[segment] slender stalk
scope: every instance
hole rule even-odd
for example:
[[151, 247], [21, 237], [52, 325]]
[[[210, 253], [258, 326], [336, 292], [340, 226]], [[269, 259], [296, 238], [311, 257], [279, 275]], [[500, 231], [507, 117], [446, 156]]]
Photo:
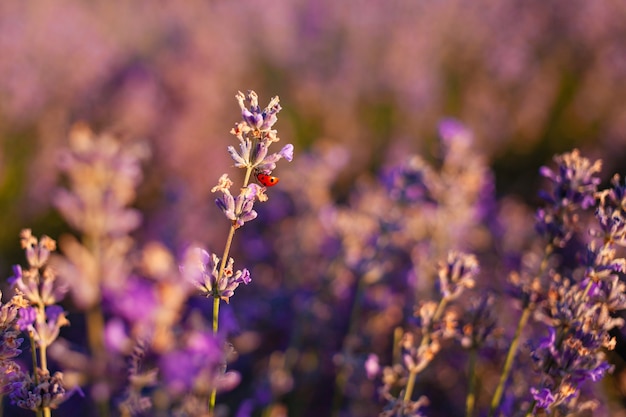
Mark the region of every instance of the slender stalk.
[[[213, 333], [215, 336], [218, 332], [219, 316], [220, 298], [218, 296], [214, 296], [213, 313], [213, 320], [212, 327]], [[213, 414], [216, 402], [216, 395], [217, 391], [216, 388], [213, 388], [210, 396], [209, 403], [209, 416], [213, 416]]]
[[86, 311], [86, 320], [87, 338], [91, 353], [100, 361], [104, 350], [104, 343], [103, 334], [105, 326], [105, 322], [102, 310], [100, 304], [97, 304]]
[[[95, 370], [92, 376], [93, 382], [98, 383], [102, 382], [104, 373], [106, 366], [106, 353], [104, 340], [105, 322], [101, 304], [102, 303], [98, 302], [88, 309], [85, 314], [87, 338], [90, 351], [95, 364]], [[102, 282], [102, 250], [103, 238], [101, 233], [91, 233], [86, 235], [84, 241], [85, 247], [89, 249], [94, 259], [95, 267], [98, 272], [99, 276], [98, 282]], [[97, 401], [98, 416], [102, 417], [108, 417], [110, 414], [108, 399], [101, 399]]]
[[37, 354], [36, 346], [32, 331], [29, 331], [29, 336], [31, 348], [31, 359], [33, 364], [34, 376], [35, 384], [39, 385], [39, 377], [36, 371], [38, 367]]
[[397, 327], [394, 329], [393, 338], [393, 343], [392, 362], [395, 363], [399, 362], [402, 359], [401, 354], [400, 341], [404, 335], [404, 331], [402, 327]]
[[220, 300], [218, 297], [214, 297], [213, 313], [213, 317], [212, 328], [214, 334], [217, 334], [218, 331], [219, 321], [218, 322], [220, 304]]
[[404, 394], [403, 400], [405, 403], [410, 401], [411, 399], [415, 384], [416, 378], [416, 376], [418, 372], [412, 369], [411, 369], [409, 374], [409, 378], [407, 383], [406, 390]]
[[[32, 331], [29, 331], [29, 337], [31, 349], [31, 358], [33, 366], [33, 375], [35, 384], [39, 386], [39, 376], [37, 372], [38, 368], [37, 354], [37, 350], [35, 342]], [[36, 417], [43, 417], [43, 411], [39, 408], [36, 412]]]
[[[528, 321], [533, 307], [532, 303], [529, 302], [529, 304], [525, 306], [517, 326], [516, 331], [508, 352], [500, 379], [493, 396], [488, 417], [494, 416], [496, 410], [499, 406], [504, 392], [504, 387], [510, 374], [520, 341], [521, 334]], [[547, 242], [537, 276], [541, 277], [548, 267], [548, 260], [554, 249], [553, 243]]]
[[514, 337], [507, 355], [502, 373], [491, 403], [489, 414], [489, 417], [494, 416], [496, 410], [499, 406], [504, 391], [504, 387], [507, 381], [513, 365], [521, 337], [522, 332], [530, 316], [531, 311], [531, 307], [526, 307], [523, 311], [517, 326]]
[[[225, 246], [218, 273], [217, 282], [218, 283], [223, 279], [224, 273], [236, 229], [236, 223], [233, 223], [230, 227]], [[219, 324], [219, 317], [220, 301], [219, 294], [214, 293], [213, 316], [212, 326], [213, 334], [217, 336]], [[216, 402], [216, 388], [213, 388], [209, 400], [209, 416], [213, 416]], [[250, 166], [246, 171], [243, 187], [247, 187], [253, 170]], [[216, 289], [213, 291], [217, 291], [217, 287]]]
[[[47, 360], [46, 347], [45, 345], [41, 345], [39, 349], [40, 363], [40, 368], [44, 371], [48, 371], [47, 366]], [[50, 417], [51, 415], [51, 411], [49, 407], [43, 407], [42, 412], [43, 410], [43, 416], [46, 417]], [[36, 367], [35, 369], [35, 374], [36, 372]]]
[[475, 405], [476, 399], [476, 372], [475, 372], [477, 357], [477, 348], [473, 346], [469, 354], [468, 375], [468, 393], [466, 399], [466, 417], [472, 417], [474, 412]]

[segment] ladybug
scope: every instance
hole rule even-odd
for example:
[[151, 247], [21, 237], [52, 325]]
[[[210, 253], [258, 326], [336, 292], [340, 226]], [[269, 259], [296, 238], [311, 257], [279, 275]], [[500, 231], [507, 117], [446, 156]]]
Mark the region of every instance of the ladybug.
[[263, 185], [267, 187], [270, 187], [275, 185], [279, 182], [279, 178], [263, 173], [258, 173], [256, 176], [257, 180]]

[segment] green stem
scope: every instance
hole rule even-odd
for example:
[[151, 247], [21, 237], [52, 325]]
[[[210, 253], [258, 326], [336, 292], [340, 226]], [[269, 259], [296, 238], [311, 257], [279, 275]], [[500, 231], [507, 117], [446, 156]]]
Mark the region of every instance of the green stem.
[[44, 371], [48, 371], [47, 366], [47, 361], [46, 346], [42, 345], [39, 350], [40, 362], [40, 368]]
[[[47, 356], [46, 349], [47, 349], [45, 345], [41, 345], [39, 349], [40, 363], [40, 368], [44, 371], [48, 372], [47, 365]], [[43, 407], [43, 416], [46, 417], [50, 417], [51, 415], [51, 411], [49, 407]]]
[[411, 399], [415, 384], [415, 383], [417, 372], [412, 369], [409, 374], [409, 378], [407, 383], [406, 390], [404, 395], [403, 400], [406, 403], [410, 401]]
[[[235, 231], [236, 230], [235, 225], [231, 225], [227, 239], [216, 282], [219, 283], [223, 277], [226, 264], [232, 243]], [[213, 296], [214, 297], [212, 330], [214, 335], [218, 335], [219, 315], [220, 300], [217, 288], [215, 288]], [[216, 388], [213, 388], [209, 400], [209, 416], [213, 416], [216, 402]]]
[[531, 309], [528, 305], [523, 311], [517, 326], [516, 331], [507, 355], [502, 373], [491, 403], [489, 414], [489, 417], [494, 416], [496, 410], [499, 406], [504, 391], [504, 387], [507, 381], [513, 365], [514, 359], [516, 355], [520, 340], [522, 331], [530, 317]]
[[37, 372], [36, 373], [38, 366], [37, 355], [37, 351], [35, 342], [32, 331], [29, 331], [29, 336], [31, 348], [31, 360], [32, 360], [34, 376], [35, 384], [39, 385], [39, 378]]
[[[214, 296], [213, 313], [213, 322], [212, 327], [213, 333], [215, 336], [218, 332], [219, 316], [220, 298], [218, 296]], [[216, 388], [213, 388], [210, 396], [209, 403], [209, 416], [213, 416], [213, 414], [216, 402], [216, 395], [217, 391]]]
[[[91, 355], [95, 366], [92, 372], [92, 384], [104, 383], [104, 376], [106, 372], [107, 353], [105, 348], [104, 337], [105, 321], [100, 299], [96, 304], [87, 309], [85, 314], [87, 339]], [[91, 252], [94, 262], [94, 267], [98, 275], [98, 284], [100, 292], [102, 287], [103, 267], [102, 257], [104, 241], [104, 236], [98, 232], [94, 232], [85, 235], [84, 242], [84, 246]], [[97, 405], [98, 415], [101, 417], [108, 417], [110, 414], [108, 398], [98, 400]]]
[[476, 399], [476, 372], [475, 372], [477, 356], [477, 348], [473, 346], [469, 354], [468, 375], [468, 393], [466, 399], [466, 417], [472, 417], [474, 411]]
[[[28, 331], [31, 349], [31, 358], [33, 366], [33, 374], [35, 385], [39, 385], [39, 376], [37, 372], [38, 368], [36, 344], [33, 335], [32, 331]], [[43, 411], [39, 408], [36, 412], [36, 417], [43, 417]]]
[[[236, 223], [231, 225], [227, 238], [223, 254], [221, 261], [216, 282], [219, 283], [223, 279], [224, 273], [236, 229]], [[219, 318], [220, 298], [216, 288], [213, 295], [214, 299], [213, 312], [213, 319], [212, 326], [213, 334], [217, 335], [218, 332]], [[213, 388], [209, 400], [209, 416], [213, 416], [216, 402], [216, 388]], [[247, 187], [253, 170], [252, 168], [248, 167], [245, 175], [243, 187]]]
[[104, 352], [104, 342], [103, 335], [105, 326], [105, 322], [100, 304], [97, 304], [86, 311], [86, 326], [88, 343], [92, 354], [96, 360], [102, 360], [102, 356]]
[[[489, 412], [488, 417], [494, 416], [496, 410], [500, 404], [504, 390], [504, 387], [509, 377], [519, 344], [522, 332], [528, 321], [533, 307], [532, 301], [529, 301], [522, 312], [515, 334], [508, 352], [500, 379], [493, 396]], [[548, 260], [554, 249], [553, 243], [547, 242], [537, 276], [541, 277], [548, 266]]]
[[213, 317], [212, 328], [214, 334], [217, 334], [218, 331], [219, 321], [218, 322], [220, 304], [220, 300], [218, 297], [214, 297], [213, 313]]

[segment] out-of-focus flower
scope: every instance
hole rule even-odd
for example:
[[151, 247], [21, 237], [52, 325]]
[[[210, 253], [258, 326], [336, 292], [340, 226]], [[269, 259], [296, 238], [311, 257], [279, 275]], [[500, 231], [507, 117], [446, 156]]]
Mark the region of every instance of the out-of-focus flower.
[[530, 391], [534, 399], [537, 403], [537, 406], [544, 409], [548, 409], [555, 401], [555, 397], [549, 389], [543, 388], [539, 390], [533, 387]]
[[587, 209], [595, 204], [597, 187], [600, 182], [599, 174], [602, 164], [600, 160], [593, 162], [586, 158], [581, 156], [579, 151], [575, 149], [571, 152], [555, 156], [554, 159], [557, 164], [556, 172], [545, 166], [540, 168], [540, 173], [552, 182], [552, 189], [550, 193], [541, 191], [540, 195], [547, 203], [546, 207], [537, 211], [537, 220], [536, 227], [538, 232], [548, 240], [548, 242], [558, 247], [563, 247], [571, 237], [575, 230], [579, 221], [577, 213], [578, 209]]
[[45, 406], [54, 409], [67, 399], [71, 393], [66, 391], [63, 384], [63, 373], [57, 372], [52, 375], [49, 372], [37, 369], [37, 379], [30, 375], [25, 374], [15, 375], [15, 380], [12, 385], [11, 391], [9, 397], [12, 403], [20, 407], [34, 411], [42, 410]]
[[21, 331], [27, 332], [30, 330], [34, 330], [34, 327], [33, 327], [37, 317], [37, 313], [34, 307], [28, 306], [30, 307], [24, 307], [19, 310], [19, 317], [16, 324]]
[[395, 399], [389, 402], [383, 411], [379, 415], [379, 417], [395, 417], [399, 416], [406, 417], [426, 417], [422, 409], [423, 408], [429, 405], [429, 401], [427, 397], [423, 396], [415, 401], [406, 401], [401, 398]]
[[213, 388], [222, 389], [230, 389], [238, 383], [239, 379], [233, 371], [224, 374], [223, 370], [225, 356], [219, 339], [207, 332], [194, 331], [186, 335], [183, 345], [179, 348], [164, 354], [159, 361], [160, 374], [168, 388], [173, 395], [179, 395], [192, 392], [199, 395], [208, 395]]
[[405, 163], [390, 169], [383, 178], [383, 182], [387, 188], [392, 199], [400, 203], [409, 204], [437, 203], [432, 194], [430, 181], [433, 181], [432, 177], [434, 174], [429, 166], [418, 156], [414, 156]]
[[27, 260], [29, 264], [29, 268], [25, 270], [19, 265], [13, 266], [13, 275], [9, 279], [9, 283], [20, 290], [24, 296], [30, 301], [32, 305], [51, 305], [62, 299], [64, 295], [67, 291], [67, 287], [58, 280], [55, 271], [47, 266], [47, 264], [51, 251], [55, 250], [56, 246], [55, 241], [45, 235], [38, 241], [31, 233], [31, 229], [23, 229], [20, 235], [20, 239], [22, 246], [26, 253]]
[[70, 148], [60, 154], [59, 163], [61, 169], [69, 179], [70, 189], [58, 189], [54, 199], [56, 206], [67, 221], [76, 229], [94, 238], [105, 236], [121, 236], [135, 229], [139, 224], [141, 218], [138, 211], [127, 207], [135, 198], [135, 190], [142, 178], [140, 162], [147, 156], [147, 149], [139, 144], [132, 146], [124, 145], [114, 136], [105, 134], [97, 136], [85, 124], [76, 124], [70, 132]]
[[439, 269], [439, 280], [440, 290], [443, 297], [448, 299], [453, 300], [459, 297], [465, 289], [473, 288], [475, 285], [475, 278], [479, 271], [478, 261], [474, 255], [457, 252], [450, 252], [446, 262], [441, 263]]
[[374, 354], [369, 354], [366, 361], [365, 362], [365, 367], [366, 373], [368, 378], [373, 379], [380, 373], [380, 366], [378, 356]]
[[490, 294], [481, 294], [478, 298], [473, 300], [466, 313], [461, 319], [461, 327], [460, 340], [463, 347], [472, 349], [484, 347], [487, 342], [495, 337], [497, 326], [497, 321], [493, 311], [494, 303], [494, 297]]
[[52, 239], [44, 235], [38, 240], [32, 234], [31, 229], [23, 229], [20, 234], [20, 242], [22, 247], [25, 251], [27, 260], [30, 266], [34, 268], [41, 268], [47, 261], [51, 252], [56, 249], [56, 242]]
[[[23, 341], [18, 330], [18, 322], [20, 319], [20, 312], [28, 305], [28, 301], [24, 299], [18, 294], [13, 297], [8, 303], [0, 303], [0, 393], [4, 394], [10, 390], [10, 384], [12, 380], [12, 375], [19, 371], [19, 367], [13, 360], [22, 352], [20, 348]], [[2, 294], [0, 291], [0, 299]]]
[[602, 163], [600, 159], [592, 162], [587, 158], [581, 156], [579, 150], [576, 149], [570, 152], [555, 156], [554, 160], [557, 164], [557, 170], [556, 172], [545, 166], [540, 168], [540, 173], [551, 181], [553, 185], [553, 189], [551, 195], [542, 191], [541, 196], [550, 204], [556, 204], [564, 206], [571, 204], [575, 206], [579, 206], [584, 209], [591, 207], [595, 202], [595, 195], [600, 179], [598, 176], [602, 167]]

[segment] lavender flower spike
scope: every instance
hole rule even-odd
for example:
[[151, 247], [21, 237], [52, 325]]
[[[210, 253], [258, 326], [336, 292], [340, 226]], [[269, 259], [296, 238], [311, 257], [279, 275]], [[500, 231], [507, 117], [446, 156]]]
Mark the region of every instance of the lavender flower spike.
[[[249, 91], [246, 97], [241, 91], [236, 96], [236, 98], [242, 111], [242, 116], [244, 123], [245, 121], [244, 131], [251, 130], [265, 132], [271, 132], [271, 128], [277, 122], [277, 114], [281, 109], [278, 96], [273, 97], [268, 105], [265, 109], [261, 110], [258, 104], [258, 95], [253, 91]], [[247, 102], [248, 107], [245, 106]]]
[[438, 273], [441, 293], [444, 298], [451, 300], [458, 298], [466, 288], [473, 288], [475, 284], [475, 278], [479, 271], [479, 263], [474, 255], [453, 251], [449, 251], [446, 262], [441, 262]]
[[198, 248], [194, 248], [189, 251], [185, 257], [184, 265], [180, 268], [183, 274], [201, 293], [207, 297], [218, 297], [228, 303], [230, 298], [234, 295], [234, 291], [241, 283], [248, 284], [251, 280], [249, 271], [245, 269], [234, 272], [233, 269], [234, 260], [230, 257], [226, 266], [225, 266], [223, 275], [218, 283], [220, 259], [216, 254], [210, 254], [205, 250]]
[[238, 150], [233, 146], [228, 146], [228, 151], [234, 161], [236, 167], [241, 168], [253, 169], [257, 172], [270, 173], [275, 169], [277, 161], [283, 158], [289, 161], [293, 160], [293, 144], [286, 144], [279, 152], [270, 154], [268, 149], [272, 143], [280, 140], [277, 136], [277, 131], [272, 129], [273, 125], [277, 122], [277, 114], [281, 109], [278, 96], [273, 98], [265, 109], [261, 109], [258, 104], [258, 97], [254, 91], [249, 91], [247, 95], [239, 92], [236, 97], [242, 112], [242, 121], [237, 123], [230, 132], [239, 139], [240, 149]]
[[241, 189], [240, 194], [234, 198], [230, 192], [231, 181], [225, 173], [220, 179], [218, 185], [212, 188], [212, 192], [222, 191], [222, 197], [216, 199], [216, 204], [222, 211], [227, 218], [232, 221], [233, 225], [237, 228], [243, 226], [245, 222], [255, 219], [258, 215], [253, 209], [254, 202], [257, 198], [261, 201], [265, 201], [267, 197], [264, 193], [263, 188], [256, 184], [252, 183]]

